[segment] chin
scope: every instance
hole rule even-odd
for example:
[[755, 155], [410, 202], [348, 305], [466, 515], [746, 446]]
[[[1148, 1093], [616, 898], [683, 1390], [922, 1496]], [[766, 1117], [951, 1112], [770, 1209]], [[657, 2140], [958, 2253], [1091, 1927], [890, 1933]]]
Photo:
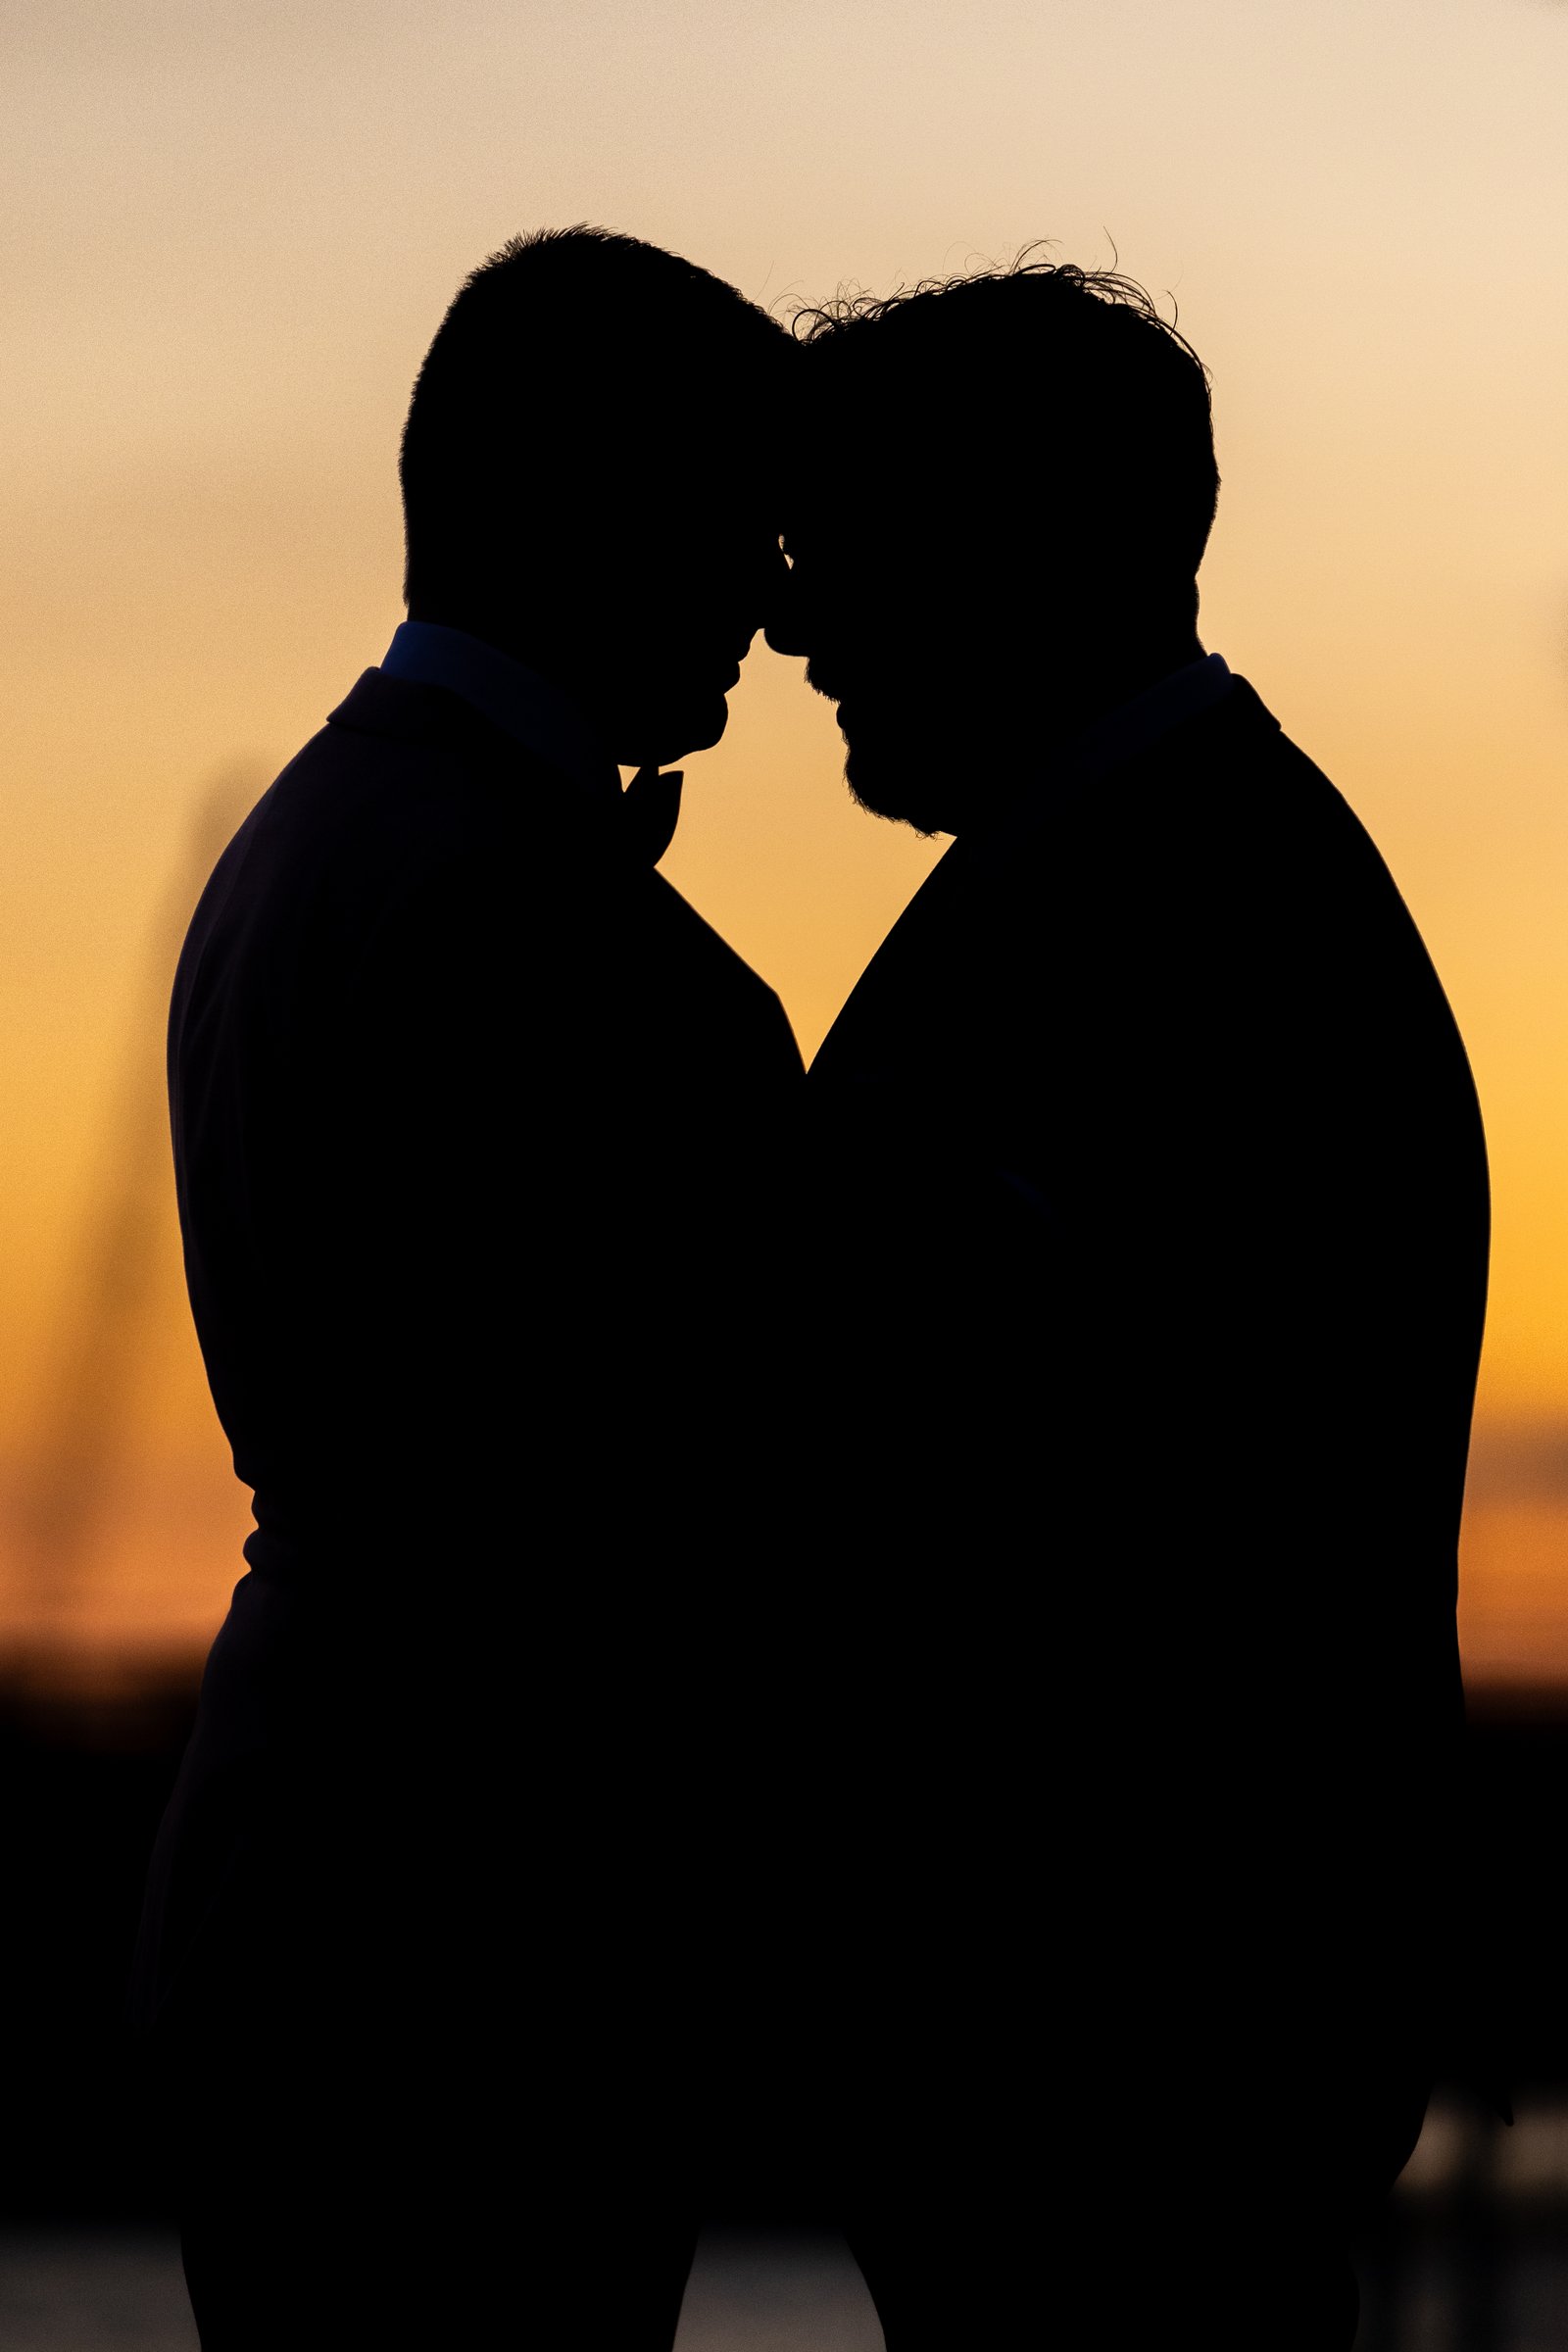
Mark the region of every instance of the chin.
[[726, 696], [715, 694], [693, 703], [685, 722], [684, 749], [694, 752], [711, 748], [719, 742], [726, 728], [729, 714]]
[[691, 754], [714, 747], [722, 737], [728, 720], [727, 702], [721, 694], [696, 697], [678, 707], [662, 708], [640, 731], [635, 755], [628, 749], [620, 764], [669, 766]]

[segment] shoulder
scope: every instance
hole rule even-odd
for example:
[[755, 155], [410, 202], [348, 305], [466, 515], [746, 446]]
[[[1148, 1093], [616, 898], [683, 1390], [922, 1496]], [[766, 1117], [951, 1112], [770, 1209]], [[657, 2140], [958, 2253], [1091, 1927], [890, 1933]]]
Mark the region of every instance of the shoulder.
[[496, 858], [510, 861], [528, 826], [543, 841], [571, 824], [574, 785], [513, 748], [448, 695], [388, 680], [399, 692], [393, 714], [373, 705], [383, 724], [371, 727], [353, 722], [358, 688], [280, 775], [270, 797], [269, 831], [298, 889], [327, 874], [368, 901], [410, 885], [428, 887], [465, 866], [477, 875], [493, 871]]
[[1475, 1122], [1473, 1085], [1454, 1018], [1417, 925], [1377, 844], [1343, 793], [1246, 691], [1225, 724], [1204, 728], [1127, 777], [1092, 819], [1093, 874], [1064, 905], [1062, 928], [1102, 1048], [1109, 1036], [1127, 1072], [1180, 1072], [1225, 1120], [1266, 1120], [1276, 1107], [1296, 1132], [1321, 1120], [1325, 1134], [1351, 1113], [1365, 1131], [1404, 1124], [1412, 1138], [1436, 1120]]
[[1217, 958], [1233, 982], [1244, 966], [1260, 981], [1309, 969], [1325, 984], [1340, 970], [1368, 960], [1424, 967], [1426, 954], [1397, 885], [1366, 827], [1337, 786], [1284, 732], [1250, 688], [1240, 680], [1226, 703], [1094, 788], [1066, 835], [1073, 879], [1095, 922], [1106, 924], [1112, 938], [1142, 926], [1151, 952], [1168, 962], [1178, 941], [1181, 961], [1198, 973]]
[[1252, 691], [1240, 682], [1226, 702], [1090, 785], [1074, 803], [1047, 812], [1014, 854], [972, 880], [965, 894], [963, 958], [997, 1052], [1014, 1055], [1046, 1039], [1054, 1065], [1097, 1094], [1155, 1095], [1180, 1073], [1241, 1102], [1328, 1081], [1375, 1090], [1390, 1065], [1457, 1102], [1470, 1085], [1452, 1016], [1416, 925], [1371, 835], [1331, 780], [1286, 736]]
[[549, 933], [557, 919], [581, 919], [589, 902], [614, 898], [617, 885], [603, 853], [601, 813], [578, 781], [532, 760], [450, 694], [368, 673], [276, 778], [220, 858], [198, 913], [197, 929], [266, 958], [278, 956], [313, 968], [322, 956], [339, 967], [387, 934], [419, 935], [463, 955], [480, 954], [503, 931], [514, 950], [519, 934]]
[[776, 995], [653, 867], [621, 853], [613, 805], [523, 754], [442, 696], [408, 689], [395, 726], [346, 724], [340, 710], [280, 773], [220, 859], [195, 919], [182, 969], [182, 992], [220, 987], [241, 1001], [267, 1002], [268, 1026], [349, 1000], [379, 1003], [388, 1016], [450, 1024], [466, 1004], [483, 1022], [525, 1014], [543, 1052], [580, 1026], [612, 1028], [626, 1040], [662, 1021], [673, 1053], [742, 1044], [786, 1068], [799, 1055]]

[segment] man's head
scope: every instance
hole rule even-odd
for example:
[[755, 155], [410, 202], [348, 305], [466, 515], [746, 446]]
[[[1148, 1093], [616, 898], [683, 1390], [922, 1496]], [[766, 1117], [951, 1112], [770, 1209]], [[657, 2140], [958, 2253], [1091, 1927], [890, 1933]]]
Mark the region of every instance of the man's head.
[[769, 453], [776, 444], [780, 387], [800, 354], [779, 324], [728, 285], [682, 259], [629, 237], [582, 227], [514, 239], [470, 274], [448, 311], [417, 378], [401, 448], [410, 614], [472, 630], [567, 687], [622, 764], [668, 760], [717, 741], [726, 720], [725, 697], [783, 574]]
[[1196, 576], [1218, 496], [1207, 381], [1198, 357], [1130, 279], [1024, 259], [1011, 269], [915, 287], [885, 300], [842, 299], [796, 320], [807, 361], [784, 538], [793, 565], [788, 602], [768, 636], [779, 649], [808, 655], [809, 680], [839, 705], [850, 784], [864, 806], [930, 831], [956, 831], [1015, 786], [1065, 735], [1198, 652]]

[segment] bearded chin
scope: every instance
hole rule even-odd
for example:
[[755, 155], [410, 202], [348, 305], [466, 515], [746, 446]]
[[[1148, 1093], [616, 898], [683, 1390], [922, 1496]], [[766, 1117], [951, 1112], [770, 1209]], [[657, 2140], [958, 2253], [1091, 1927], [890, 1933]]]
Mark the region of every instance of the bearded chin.
[[884, 820], [906, 824], [924, 838], [953, 830], [951, 820], [941, 814], [935, 805], [940, 779], [925, 774], [918, 760], [880, 758], [851, 749], [845, 761], [845, 776], [852, 798], [862, 810]]

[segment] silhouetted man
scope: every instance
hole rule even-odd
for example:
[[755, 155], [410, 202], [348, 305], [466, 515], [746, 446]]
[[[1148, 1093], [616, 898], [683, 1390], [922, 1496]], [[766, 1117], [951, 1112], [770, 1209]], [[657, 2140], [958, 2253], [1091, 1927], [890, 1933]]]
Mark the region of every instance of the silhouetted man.
[[1391, 2181], [1417, 2134], [1441, 2022], [1444, 1891], [1460, 1699], [1454, 1633], [1455, 1544], [1485, 1294], [1488, 1213], [1483, 1133], [1461, 1041], [1411, 919], [1366, 832], [1246, 684], [1198, 643], [1196, 577], [1218, 493], [1206, 378], [1192, 350], [1127, 280], [1038, 265], [820, 313], [808, 325], [788, 620], [768, 633], [838, 705], [851, 788], [867, 809], [956, 838], [860, 978], [807, 1086], [833, 1193], [824, 1224], [820, 1350], [839, 1407], [816, 1466], [816, 1498], [860, 1563], [844, 1618], [849, 1697], [837, 1714], [846, 1860], [839, 1938], [859, 2034], [853, 2233], [896, 2352], [955, 2342], [1348, 2346], [1355, 2325], [1348, 2219]]
[[221, 858], [193, 920], [174, 989], [169, 1070], [189, 1292], [216, 1399], [257, 1515], [245, 1576], [208, 1666], [198, 1728], [155, 1860], [136, 1995], [172, 2092], [187, 2271], [206, 2350], [397, 2343], [668, 2344], [696, 2226], [668, 2160], [683, 2050], [676, 1999], [694, 1970], [680, 1939], [696, 1805], [721, 1763], [705, 1724], [699, 1645], [709, 1576], [760, 1516], [774, 1439], [755, 1335], [771, 1329], [760, 1246], [802, 1065], [778, 1001], [657, 873], [680, 784], [657, 767], [718, 739], [740, 662], [784, 571], [766, 459], [790, 339], [731, 287], [647, 244], [583, 228], [513, 242], [465, 283], [420, 369], [402, 446], [409, 621], [255, 808]]

